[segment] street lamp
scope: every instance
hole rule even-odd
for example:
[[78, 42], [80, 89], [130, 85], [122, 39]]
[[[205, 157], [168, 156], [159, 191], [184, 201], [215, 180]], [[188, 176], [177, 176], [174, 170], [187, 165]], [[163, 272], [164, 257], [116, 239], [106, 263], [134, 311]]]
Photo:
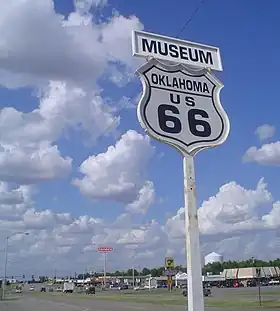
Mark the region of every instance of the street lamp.
[[7, 276], [7, 272], [8, 254], [8, 243], [10, 238], [12, 237], [20, 234], [29, 235], [29, 233], [27, 232], [17, 232], [5, 237], [7, 238], [4, 239], [6, 240], [5, 251], [4, 268], [4, 280], [2, 282], [2, 299], [4, 299], [5, 293], [5, 288]]
[[260, 282], [261, 276], [261, 268], [257, 268], [256, 265], [256, 258], [252, 257], [252, 260], [254, 264], [254, 268], [256, 269], [256, 273], [258, 285], [258, 293], [259, 303], [260, 307], [262, 304], [261, 293], [261, 289], [260, 285], [261, 286]]

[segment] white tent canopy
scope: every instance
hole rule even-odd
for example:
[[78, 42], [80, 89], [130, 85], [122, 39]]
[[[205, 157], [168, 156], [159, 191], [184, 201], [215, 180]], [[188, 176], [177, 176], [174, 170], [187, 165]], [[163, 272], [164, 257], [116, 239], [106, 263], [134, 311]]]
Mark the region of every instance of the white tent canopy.
[[182, 273], [180, 272], [175, 275], [175, 279], [180, 280], [187, 280], [187, 273]]
[[175, 286], [179, 285], [178, 284], [178, 281], [187, 281], [187, 273], [182, 273], [180, 272], [176, 274], [175, 277]]

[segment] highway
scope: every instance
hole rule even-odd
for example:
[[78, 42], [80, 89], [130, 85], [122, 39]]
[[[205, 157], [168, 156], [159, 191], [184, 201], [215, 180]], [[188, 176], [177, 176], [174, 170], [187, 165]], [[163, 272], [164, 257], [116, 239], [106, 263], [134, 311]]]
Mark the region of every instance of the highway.
[[[127, 301], [126, 302], [92, 299], [84, 298], [86, 299], [79, 298], [69, 295], [38, 295], [25, 291], [19, 298], [5, 301], [0, 301], [0, 311], [47, 311], [51, 310], [60, 311], [132, 311], [142, 310], [159, 311], [181, 311], [186, 310], [186, 306], [165, 306], [150, 304], [135, 303]], [[254, 294], [256, 293], [256, 288], [245, 288], [243, 289], [214, 289], [214, 296], [217, 298], [221, 298], [227, 293], [234, 292], [236, 299], [240, 299], [238, 293], [245, 292], [250, 292]], [[206, 307], [204, 311], [220, 311], [221, 307], [217, 308]], [[241, 310], [240, 308], [227, 308], [223, 307], [223, 311], [228, 311]], [[263, 299], [278, 299], [278, 295], [273, 297], [271, 296], [264, 295]], [[263, 307], [262, 310], [279, 311], [279, 308], [267, 308]], [[260, 308], [242, 308], [242, 311], [248, 311], [246, 310], [254, 311]], [[263, 288], [262, 291], [265, 292], [269, 291], [269, 288]], [[246, 300], [246, 296], [241, 298]]]
[[[50, 310], [63, 311], [121, 311], [146, 310], [161, 311], [174, 310], [168, 307], [157, 306], [151, 305], [144, 305], [128, 303], [89, 299], [78, 299], [66, 297], [51, 297], [47, 296], [43, 297], [33, 297], [29, 295], [23, 295], [19, 300], [0, 302], [0, 311], [48, 311]], [[185, 310], [185, 307], [177, 307], [173, 309], [176, 310]]]
[[[48, 297], [50, 296], [42, 297], [33, 297], [29, 295], [23, 295], [19, 300], [3, 301], [0, 302], [0, 311], [47, 311], [51, 310], [60, 311], [125, 311], [139, 311], [143, 310], [160, 311], [180, 311], [186, 310], [186, 306], [167, 307], [151, 305], [144, 305], [129, 303], [106, 301], [102, 300], [86, 299], [72, 299], [68, 297]], [[206, 311], [217, 311], [222, 309], [220, 308], [206, 308]], [[239, 310], [241, 309], [228, 308], [222, 308], [225, 311], [230, 311]], [[253, 308], [245, 309], [242, 308], [242, 311], [252, 311], [257, 310]], [[270, 311], [277, 311], [280, 309], [275, 309], [269, 308]]]

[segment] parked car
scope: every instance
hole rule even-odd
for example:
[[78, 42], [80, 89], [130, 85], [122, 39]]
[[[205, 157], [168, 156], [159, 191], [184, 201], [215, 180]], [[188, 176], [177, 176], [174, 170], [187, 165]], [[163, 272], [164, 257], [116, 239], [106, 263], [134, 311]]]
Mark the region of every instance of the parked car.
[[205, 287], [204, 289], [203, 287], [203, 292], [204, 296], [209, 297], [207, 296], [211, 296], [212, 293], [210, 288], [209, 287]]
[[40, 293], [41, 292], [46, 292], [46, 287], [41, 287]]
[[244, 287], [243, 283], [237, 281], [233, 283], [233, 287], [236, 288]]
[[246, 284], [248, 288], [249, 287], [256, 287], [257, 285], [257, 281], [254, 279], [250, 280], [248, 280]]
[[129, 288], [127, 284], [122, 284], [117, 288], [120, 290], [127, 290]]
[[86, 293], [87, 295], [94, 294], [95, 294], [95, 286], [91, 285], [87, 287], [86, 288]]
[[29, 290], [32, 292], [35, 291], [35, 287], [32, 285], [31, 285]]
[[[203, 289], [203, 293], [205, 297], [211, 296], [212, 294], [211, 289], [209, 288], [204, 287]], [[185, 288], [182, 292], [183, 296], [187, 297], [188, 295], [188, 290], [186, 289]]]

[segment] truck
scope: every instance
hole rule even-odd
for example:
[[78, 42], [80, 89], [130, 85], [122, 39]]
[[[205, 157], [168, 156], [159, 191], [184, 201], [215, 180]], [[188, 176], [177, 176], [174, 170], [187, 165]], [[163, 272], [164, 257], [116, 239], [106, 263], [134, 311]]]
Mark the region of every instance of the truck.
[[66, 293], [73, 293], [74, 289], [75, 286], [73, 282], [65, 282], [63, 286], [63, 292]]

